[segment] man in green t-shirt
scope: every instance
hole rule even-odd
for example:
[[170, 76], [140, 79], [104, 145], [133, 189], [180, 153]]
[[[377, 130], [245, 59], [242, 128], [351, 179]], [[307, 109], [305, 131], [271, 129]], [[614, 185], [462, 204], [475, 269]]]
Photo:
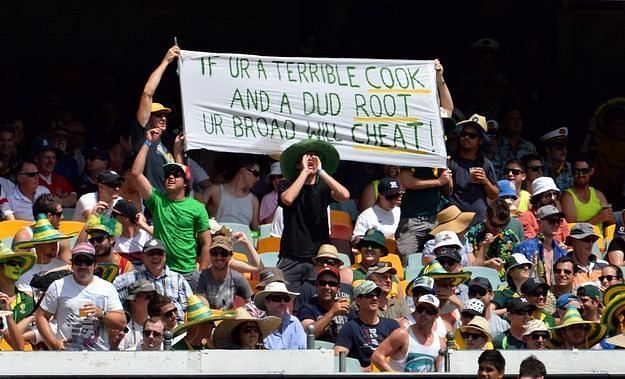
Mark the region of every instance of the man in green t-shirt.
[[172, 270], [180, 273], [189, 281], [196, 271], [197, 249], [198, 243], [201, 248], [199, 263], [201, 270], [209, 266], [209, 250], [211, 243], [208, 215], [203, 205], [189, 196], [191, 181], [191, 174], [188, 167], [179, 163], [168, 163], [163, 165], [165, 194], [154, 188], [143, 173], [149, 147], [160, 140], [162, 130], [157, 128], [146, 130], [145, 140], [138, 152], [131, 171], [132, 179], [139, 193], [146, 203], [147, 207], [153, 215], [154, 237], [160, 239], [166, 247], [168, 265]]

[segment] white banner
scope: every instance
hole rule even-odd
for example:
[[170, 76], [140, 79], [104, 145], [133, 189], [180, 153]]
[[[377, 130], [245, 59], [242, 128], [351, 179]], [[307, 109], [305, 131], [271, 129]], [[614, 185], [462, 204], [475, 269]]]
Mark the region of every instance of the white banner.
[[343, 160], [425, 167], [446, 167], [446, 156], [433, 61], [413, 61], [358, 59], [292, 58], [183, 51], [179, 62], [180, 80], [187, 149], [200, 149], [273, 155], [278, 154], [292, 144], [306, 138], [319, 139], [334, 144]]

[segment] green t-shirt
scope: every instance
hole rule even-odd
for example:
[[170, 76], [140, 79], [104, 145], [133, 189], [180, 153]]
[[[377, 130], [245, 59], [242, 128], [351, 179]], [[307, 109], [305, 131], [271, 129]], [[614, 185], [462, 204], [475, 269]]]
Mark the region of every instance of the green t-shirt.
[[163, 194], [155, 189], [153, 189], [151, 197], [146, 201], [146, 205], [153, 215], [154, 237], [162, 241], [166, 248], [167, 264], [171, 270], [184, 274], [196, 271], [197, 245], [197, 235], [209, 229], [208, 215], [203, 205], [195, 199], [187, 197], [181, 200], [170, 200]]
[[518, 292], [514, 291], [509, 287], [502, 290], [496, 290], [494, 293], [493, 303], [495, 303], [498, 309], [505, 308], [508, 301], [522, 296]]
[[13, 318], [16, 323], [31, 315], [34, 311], [35, 305], [33, 297], [21, 291], [17, 291], [16, 296], [15, 303], [10, 306], [12, 306]]
[[524, 341], [516, 339], [515, 337], [511, 335], [509, 331], [503, 332], [505, 333], [500, 334], [493, 339], [493, 344], [495, 349], [511, 350], [520, 349], [525, 349], [526, 347]]

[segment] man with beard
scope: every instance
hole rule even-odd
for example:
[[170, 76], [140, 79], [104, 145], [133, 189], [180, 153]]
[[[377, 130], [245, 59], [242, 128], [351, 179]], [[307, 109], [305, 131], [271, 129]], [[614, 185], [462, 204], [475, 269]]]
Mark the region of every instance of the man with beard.
[[407, 328], [399, 328], [394, 330], [392, 334], [381, 343], [372, 355], [371, 360], [381, 371], [408, 372], [430, 372], [441, 371], [443, 359], [439, 352], [445, 345], [445, 339], [433, 333], [432, 327], [438, 315], [439, 302], [435, 295], [426, 294], [419, 298], [413, 315], [416, 323]]
[[508, 318], [510, 325], [510, 329], [496, 337], [493, 341], [493, 344], [496, 349], [502, 349], [506, 350], [515, 349], [525, 349], [525, 344], [523, 341], [523, 335], [527, 328], [528, 323], [532, 318], [532, 314], [537, 308], [524, 298], [514, 298], [507, 302], [506, 306]]
[[112, 282], [119, 275], [133, 270], [134, 268], [131, 262], [114, 251], [115, 240], [115, 236], [121, 232], [121, 226], [114, 218], [102, 215], [91, 215], [85, 226], [88, 236], [88, 242], [94, 246], [96, 253], [96, 275], [110, 282]]
[[[559, 207], [558, 199], [560, 195], [560, 191], [551, 177], [541, 177], [536, 179], [532, 183], [532, 197], [530, 198], [531, 208], [520, 215], [519, 220], [523, 226], [525, 239], [535, 238], [540, 230], [537, 216], [536, 215], [537, 210], [546, 205], [551, 205], [557, 208]], [[555, 239], [559, 243], [564, 243], [569, 233], [568, 224], [564, 218], [559, 226]]]
[[[109, 350], [107, 329], [123, 330], [127, 324], [121, 302], [113, 285], [94, 275], [95, 265], [95, 250], [90, 244], [80, 243], [72, 250], [72, 274], [54, 282], [50, 285], [35, 314], [37, 327], [49, 349], [54, 350]], [[58, 323], [58, 331], [55, 336], [50, 327], [50, 320], [54, 316]]]
[[369, 368], [371, 364], [371, 354], [394, 330], [399, 328], [399, 323], [395, 320], [387, 318], [382, 318], [378, 316], [378, 298], [383, 295], [381, 288], [372, 281], [366, 279], [354, 289], [355, 300], [359, 310], [358, 317], [351, 320], [342, 328], [335, 345], [334, 350], [336, 356], [341, 352], [346, 352], [350, 357], [358, 359], [362, 368]]

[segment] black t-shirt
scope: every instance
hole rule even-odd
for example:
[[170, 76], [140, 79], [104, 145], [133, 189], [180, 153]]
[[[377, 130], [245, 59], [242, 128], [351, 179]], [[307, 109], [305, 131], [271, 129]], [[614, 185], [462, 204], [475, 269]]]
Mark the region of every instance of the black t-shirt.
[[[324, 341], [335, 343], [342, 328], [349, 320], [351, 318], [355, 317], [353, 313], [349, 315], [338, 315], [333, 317], [328, 326], [317, 339]], [[303, 304], [300, 309], [300, 313], [297, 317], [302, 321], [309, 319], [316, 321], [324, 316], [324, 315], [328, 310], [322, 308], [319, 304], [316, 297], [311, 302]]]
[[[317, 295], [315, 286], [305, 281], [301, 286], [298, 291], [301, 294], [296, 297], [294, 308], [294, 313], [301, 320], [299, 316], [300, 310], [303, 304], [310, 303], [315, 296]], [[338, 293], [338, 297], [342, 298], [347, 297], [351, 300], [353, 300], [353, 288], [350, 284], [340, 283], [340, 285]]]
[[488, 179], [492, 184], [497, 185], [497, 181], [494, 167], [491, 161], [481, 155], [475, 160], [467, 160], [462, 158], [458, 155], [454, 155], [451, 161], [450, 168], [453, 174], [454, 187], [450, 198], [451, 202], [464, 212], [476, 212], [476, 216], [473, 220], [481, 221], [486, 218], [486, 207], [487, 209], [486, 194], [483, 185], [472, 183], [469, 169], [472, 167], [482, 167]]
[[371, 363], [370, 359], [373, 352], [383, 340], [387, 338], [395, 329], [399, 328], [399, 324], [396, 320], [385, 318], [380, 318], [379, 324], [373, 325], [366, 324], [359, 318], [355, 318], [344, 325], [340, 332], [335, 344], [349, 349], [348, 356], [354, 358], [358, 359], [362, 367], [368, 367]]
[[[622, 237], [615, 237], [610, 243], [607, 250], [608, 252], [612, 251], [619, 250], [625, 253], [625, 239]], [[606, 254], [606, 258], [609, 262], [609, 258]]]
[[[148, 179], [152, 186], [160, 191], [165, 194], [164, 177], [162, 166], [169, 161], [166, 157], [169, 153], [166, 147], [159, 141], [152, 144], [149, 148], [144, 170], [144, 176]], [[137, 154], [145, 140], [145, 128], [136, 122], [133, 128], [133, 136], [134, 147], [133, 152]]]
[[331, 191], [325, 182], [319, 181], [312, 185], [304, 185], [299, 194], [291, 206], [287, 206], [281, 202], [280, 196], [293, 183], [288, 181], [282, 181], [279, 188], [279, 204], [283, 209], [283, 218], [284, 226], [280, 244], [280, 255], [299, 260], [311, 260], [321, 244], [330, 243], [327, 208], [332, 200]]

